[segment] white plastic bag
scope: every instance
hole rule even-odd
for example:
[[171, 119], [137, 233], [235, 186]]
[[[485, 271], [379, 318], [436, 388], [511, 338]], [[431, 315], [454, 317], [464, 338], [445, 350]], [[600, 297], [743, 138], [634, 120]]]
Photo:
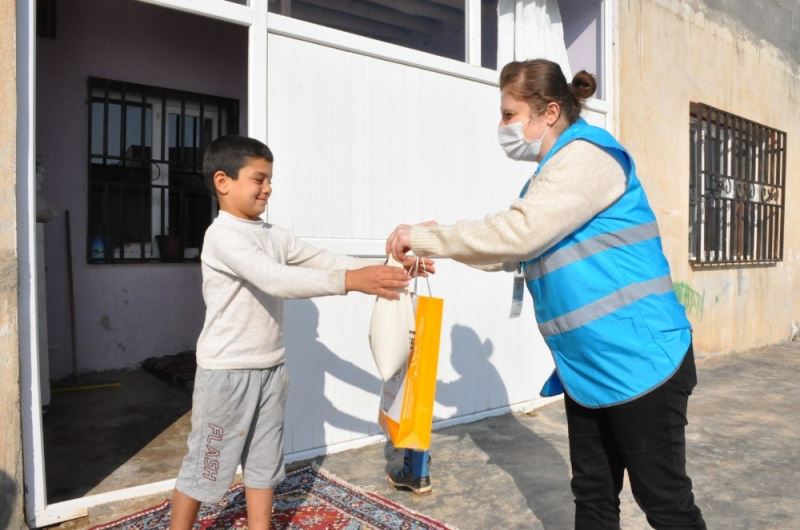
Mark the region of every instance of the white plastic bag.
[[[380, 375], [383, 380], [387, 381], [407, 363], [415, 331], [415, 314], [410, 291], [406, 289], [398, 289], [401, 297], [397, 300], [389, 300], [377, 297], [373, 309], [369, 331], [369, 341], [371, 350]], [[387, 265], [402, 268], [402, 264], [390, 256], [387, 261]]]

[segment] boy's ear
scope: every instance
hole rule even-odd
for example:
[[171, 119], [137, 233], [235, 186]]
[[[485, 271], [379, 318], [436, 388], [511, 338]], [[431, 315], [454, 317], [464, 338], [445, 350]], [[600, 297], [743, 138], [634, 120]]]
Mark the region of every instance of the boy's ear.
[[228, 193], [230, 180], [231, 180], [225, 172], [220, 170], [220, 171], [215, 172], [212, 178], [212, 181], [217, 192], [222, 195], [226, 195]]

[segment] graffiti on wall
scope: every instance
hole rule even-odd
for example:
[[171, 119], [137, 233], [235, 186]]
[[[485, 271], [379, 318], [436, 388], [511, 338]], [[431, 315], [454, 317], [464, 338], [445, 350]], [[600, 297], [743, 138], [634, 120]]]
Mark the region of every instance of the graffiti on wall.
[[702, 319], [704, 310], [705, 293], [700, 293], [684, 282], [674, 282], [673, 288], [679, 301], [685, 308], [688, 313]]

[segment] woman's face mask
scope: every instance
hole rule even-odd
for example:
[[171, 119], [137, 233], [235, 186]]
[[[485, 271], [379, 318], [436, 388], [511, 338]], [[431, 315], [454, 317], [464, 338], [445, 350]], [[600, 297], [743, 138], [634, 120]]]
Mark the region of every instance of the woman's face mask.
[[544, 111], [547, 107], [534, 114], [526, 122], [516, 122], [506, 125], [499, 125], [498, 130], [498, 140], [500, 145], [506, 153], [508, 157], [514, 160], [535, 162], [540, 153], [543, 139], [550, 127], [548, 124], [541, 136], [535, 140], [526, 140], [524, 133], [524, 127], [532, 120]]

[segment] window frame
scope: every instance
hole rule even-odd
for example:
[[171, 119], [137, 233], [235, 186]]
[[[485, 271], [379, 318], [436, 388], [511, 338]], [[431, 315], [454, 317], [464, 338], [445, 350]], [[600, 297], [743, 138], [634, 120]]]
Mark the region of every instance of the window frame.
[[768, 266], [783, 261], [784, 246], [787, 136], [785, 132], [702, 103], [691, 102], [689, 126], [690, 159], [689, 178], [689, 262], [695, 269], [724, 266]]
[[[498, 87], [499, 71], [482, 67], [481, 50], [482, 31], [481, 26], [481, 0], [465, 0], [465, 60], [461, 61], [336, 29], [270, 11], [267, 18], [268, 33], [292, 38], [409, 66], [416, 67]], [[610, 105], [614, 97], [612, 64], [613, 54], [613, 0], [602, 0], [600, 27], [602, 47], [600, 51], [600, 62], [603, 99], [591, 98], [585, 105], [592, 110], [610, 114]]]

